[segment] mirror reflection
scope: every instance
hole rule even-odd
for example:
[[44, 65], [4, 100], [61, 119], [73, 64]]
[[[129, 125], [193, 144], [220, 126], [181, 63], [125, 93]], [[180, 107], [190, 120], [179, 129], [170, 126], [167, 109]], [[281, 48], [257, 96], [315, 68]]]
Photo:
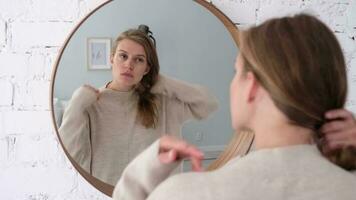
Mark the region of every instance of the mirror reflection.
[[228, 66], [233, 66], [237, 50], [230, 34], [218, 18], [196, 2], [187, 0], [181, 1], [153, 0], [146, 1], [132, 0], [115, 0], [104, 6], [87, 19], [71, 37], [58, 64], [54, 87], [54, 106], [59, 135], [66, 151], [81, 167], [93, 176], [106, 183], [115, 185], [127, 164], [138, 154], [162, 135], [167, 134], [182, 137], [208, 151], [213, 152], [221, 150], [232, 134], [229, 116], [229, 98], [227, 89], [233, 73]]

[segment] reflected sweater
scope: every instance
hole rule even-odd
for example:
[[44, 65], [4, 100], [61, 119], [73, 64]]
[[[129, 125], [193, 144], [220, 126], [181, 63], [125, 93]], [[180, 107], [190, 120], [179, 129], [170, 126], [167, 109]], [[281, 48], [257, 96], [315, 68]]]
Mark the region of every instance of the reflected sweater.
[[225, 166], [217, 170], [209, 172], [192, 172], [175, 175], [168, 178], [171, 171], [176, 167], [178, 163], [170, 164], [162, 164], [158, 159], [158, 154], [159, 146], [157, 141], [151, 146], [132, 161], [124, 171], [122, 176], [114, 190], [113, 197], [114, 200], [193, 200], [252, 200], [256, 199], [269, 200], [309, 200], [313, 199], [328, 200], [356, 200], [356, 176], [333, 164], [321, 155], [316, 146], [310, 145], [299, 145], [269, 149], [258, 150], [250, 153], [244, 157], [231, 159]]
[[100, 89], [99, 100], [95, 92], [85, 87], [81, 87], [74, 92], [70, 101], [64, 113], [63, 122], [59, 130], [60, 137], [63, 143], [65, 148], [78, 164], [93, 176], [111, 185], [115, 185], [119, 178], [123, 170], [129, 162], [158, 138], [164, 134], [172, 134], [180, 137], [183, 123], [190, 119], [203, 119], [217, 109], [217, 99], [212, 95], [205, 88], [167, 77], [159, 76], [158, 81], [151, 91], [157, 96], [158, 120], [156, 128], [146, 128], [137, 120], [137, 103], [138, 97], [133, 91], [125, 92], [120, 92], [105, 88]]

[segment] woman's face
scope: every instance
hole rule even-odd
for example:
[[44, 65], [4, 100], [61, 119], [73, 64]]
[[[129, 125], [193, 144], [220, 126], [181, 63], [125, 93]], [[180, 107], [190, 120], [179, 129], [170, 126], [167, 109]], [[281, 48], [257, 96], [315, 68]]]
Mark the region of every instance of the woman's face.
[[241, 54], [239, 54], [236, 59], [235, 66], [234, 65], [235, 71], [235, 75], [230, 85], [230, 110], [231, 114], [232, 126], [235, 130], [239, 130], [246, 124], [248, 116], [248, 112], [247, 111], [249, 106], [247, 102], [248, 88], [248, 81], [243, 73], [242, 74], [243, 68], [243, 60]]
[[127, 91], [133, 88], [137, 84], [141, 81], [142, 77], [149, 72], [149, 68], [147, 60], [147, 56], [145, 52], [144, 47], [138, 43], [132, 40], [128, 39], [122, 39], [119, 43], [114, 53], [111, 58], [113, 81], [116, 86], [120, 88], [120, 90]]

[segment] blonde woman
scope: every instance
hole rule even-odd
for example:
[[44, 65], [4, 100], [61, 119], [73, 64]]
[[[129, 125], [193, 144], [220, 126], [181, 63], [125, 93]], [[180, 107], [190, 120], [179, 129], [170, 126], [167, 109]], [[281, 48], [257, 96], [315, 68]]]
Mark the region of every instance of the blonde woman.
[[133, 158], [165, 133], [173, 133], [180, 138], [182, 124], [190, 119], [204, 119], [217, 109], [217, 99], [205, 88], [161, 75], [159, 73], [159, 63], [154, 41], [147, 26], [141, 26], [137, 29], [130, 29], [120, 34], [113, 47], [111, 56], [112, 74], [112, 80], [99, 90], [87, 85], [81, 87], [75, 91], [64, 114], [63, 122], [59, 130], [60, 137], [67, 151], [81, 167], [95, 177], [108, 184], [115, 185], [125, 167]]
[[[347, 87], [345, 64], [343, 54], [335, 36], [321, 21], [311, 16], [301, 14], [296, 16], [269, 20], [240, 34], [240, 51], [235, 64], [235, 75], [230, 86], [232, 126], [236, 131], [251, 129], [255, 134], [255, 150], [241, 158], [234, 158], [217, 170], [206, 172], [201, 172], [202, 153], [194, 147], [181, 140], [170, 137], [164, 137], [157, 141], [128, 165], [114, 191], [113, 196], [115, 200], [144, 199], [160, 200], [197, 199], [211, 200], [254, 199], [274, 200], [295, 199], [316, 199], [351, 200], [356, 198], [356, 177], [341, 167], [355, 166], [355, 151], [347, 148], [338, 149], [323, 156], [321, 151], [327, 143], [321, 141], [320, 129], [330, 117], [325, 118], [325, 113], [330, 110], [342, 108], [345, 102]], [[176, 175], [165, 180], [171, 171], [183, 157], [191, 159], [194, 172]], [[345, 153], [354, 158], [348, 160], [340, 159]]]

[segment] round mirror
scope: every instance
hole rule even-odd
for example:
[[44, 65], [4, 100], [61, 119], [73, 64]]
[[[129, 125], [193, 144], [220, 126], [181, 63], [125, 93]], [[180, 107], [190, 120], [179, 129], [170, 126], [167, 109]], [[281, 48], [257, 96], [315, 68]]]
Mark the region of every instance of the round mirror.
[[[237, 29], [231, 21], [211, 4], [202, 0], [117, 0], [106, 2], [89, 14], [72, 32], [65, 43], [57, 60], [52, 80], [52, 108], [54, 121], [58, 136], [66, 154], [77, 170], [92, 184], [110, 197], [113, 187], [119, 179], [123, 169], [135, 156], [164, 134], [170, 134], [186, 139], [209, 153], [221, 151], [232, 135], [229, 107], [229, 87], [233, 74], [234, 61], [238, 50], [236, 40]], [[154, 65], [150, 60], [150, 53], [144, 45], [130, 38], [116, 41], [118, 36], [129, 29], [141, 30], [156, 50], [160, 68], [154, 84], [143, 84], [142, 80], [153, 71]], [[125, 87], [119, 87], [121, 82], [116, 80], [118, 72], [129, 84]], [[121, 64], [126, 71], [116, 71]], [[145, 121], [145, 113], [153, 117]], [[147, 93], [141, 92], [140, 87], [148, 89]], [[209, 156], [206, 161], [214, 160], [214, 156]], [[184, 166], [179, 170], [186, 170]]]

